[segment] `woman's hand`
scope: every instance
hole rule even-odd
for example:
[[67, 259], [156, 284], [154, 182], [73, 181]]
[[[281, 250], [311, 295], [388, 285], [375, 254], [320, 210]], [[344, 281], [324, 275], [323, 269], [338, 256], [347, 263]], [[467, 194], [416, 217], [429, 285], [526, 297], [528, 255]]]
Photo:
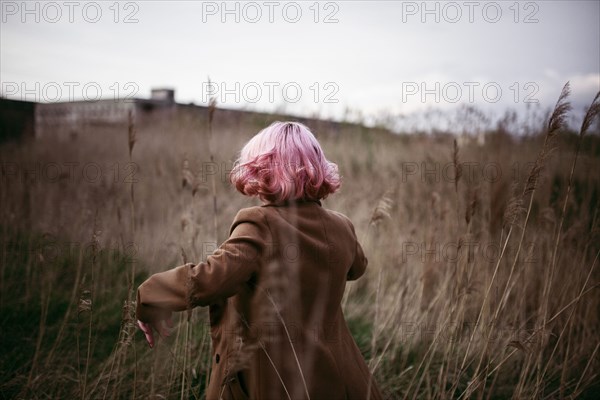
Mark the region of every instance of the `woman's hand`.
[[170, 334], [169, 328], [171, 328], [174, 326], [170, 315], [167, 319], [161, 320], [155, 322], [149, 323], [145, 323], [138, 320], [137, 324], [144, 334], [150, 348], [154, 348], [154, 334], [153, 330], [157, 331], [161, 337], [168, 337]]

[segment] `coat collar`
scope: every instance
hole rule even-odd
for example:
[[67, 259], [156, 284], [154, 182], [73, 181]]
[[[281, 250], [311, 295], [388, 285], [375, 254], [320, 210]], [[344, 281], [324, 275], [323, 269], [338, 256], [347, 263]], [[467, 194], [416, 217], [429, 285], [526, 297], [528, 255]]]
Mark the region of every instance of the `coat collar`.
[[321, 202], [320, 200], [300, 199], [288, 199], [290, 200], [286, 200], [279, 202], [275, 202], [263, 204], [261, 207], [278, 207], [297, 206], [315, 204], [319, 204], [317, 205], [322, 206]]

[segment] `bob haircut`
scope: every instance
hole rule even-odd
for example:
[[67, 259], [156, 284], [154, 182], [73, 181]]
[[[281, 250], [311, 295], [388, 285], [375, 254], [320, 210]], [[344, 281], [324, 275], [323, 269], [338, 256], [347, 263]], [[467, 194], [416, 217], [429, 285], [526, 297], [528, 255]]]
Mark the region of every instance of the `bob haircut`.
[[262, 130], [251, 139], [242, 149], [239, 157], [230, 173], [230, 181], [240, 193], [249, 196], [257, 196], [265, 203], [280, 203], [292, 200], [319, 200], [325, 198], [339, 189], [341, 182], [337, 165], [327, 160], [318, 141], [309, 129], [303, 124], [296, 122], [281, 122], [277, 121]]

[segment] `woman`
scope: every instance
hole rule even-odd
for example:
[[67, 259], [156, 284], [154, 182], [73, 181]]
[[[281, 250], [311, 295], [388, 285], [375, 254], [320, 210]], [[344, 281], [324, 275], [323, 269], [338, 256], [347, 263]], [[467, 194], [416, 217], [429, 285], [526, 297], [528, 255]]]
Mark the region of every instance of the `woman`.
[[229, 178], [241, 194], [260, 197], [264, 205], [240, 210], [233, 221], [229, 237], [205, 262], [184, 265], [152, 276], [139, 287], [137, 295], [137, 313], [138, 323], [151, 347], [154, 343], [153, 329], [164, 335], [172, 312], [209, 305], [213, 356], [207, 399], [358, 399], [382, 399], [381, 395], [344, 320], [341, 303], [346, 281], [359, 278], [365, 271], [367, 262], [349, 219], [340, 213], [324, 209], [320, 201], [341, 187], [336, 165], [327, 161], [317, 140], [305, 125], [294, 122], [276, 122], [260, 132], [245, 145]]

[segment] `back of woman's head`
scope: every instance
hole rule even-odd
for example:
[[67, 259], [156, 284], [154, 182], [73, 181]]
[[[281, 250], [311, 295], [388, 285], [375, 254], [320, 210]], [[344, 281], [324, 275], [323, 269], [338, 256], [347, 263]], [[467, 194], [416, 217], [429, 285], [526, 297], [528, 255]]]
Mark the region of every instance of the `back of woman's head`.
[[230, 174], [230, 179], [232, 183], [242, 194], [250, 196], [258, 196], [264, 201], [270, 203], [278, 203], [283, 201], [300, 199], [307, 200], [320, 200], [335, 192], [341, 185], [337, 165], [327, 160], [317, 140], [306, 126], [297, 122], [275, 122], [254, 136], [242, 149], [239, 158]]

